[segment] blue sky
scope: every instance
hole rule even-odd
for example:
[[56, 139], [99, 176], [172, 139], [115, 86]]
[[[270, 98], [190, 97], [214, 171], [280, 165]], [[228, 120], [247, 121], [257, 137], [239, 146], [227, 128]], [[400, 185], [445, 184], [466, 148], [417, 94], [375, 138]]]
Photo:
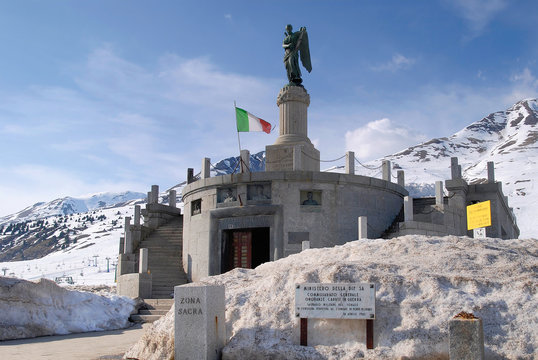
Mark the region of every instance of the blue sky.
[[[304, 85], [310, 94], [309, 135], [325, 159], [337, 158], [352, 149], [361, 160], [371, 160], [435, 137], [448, 136], [491, 112], [502, 110], [523, 98], [538, 97], [538, 72], [538, 11], [533, 1], [478, 0], [354, 1], [97, 1], [20, 1], [0, 1], [0, 43], [3, 49], [0, 59], [0, 146], [2, 165], [0, 169], [0, 215], [5, 215], [29, 205], [67, 195], [75, 196], [102, 191], [147, 191], [153, 183], [164, 189], [184, 180], [187, 166], [199, 171], [202, 157], [207, 156], [214, 161], [238, 154], [233, 102], [273, 124], [278, 124], [277, 93], [286, 82], [281, 44], [286, 24], [308, 27], [313, 73], [304, 73]], [[252, 133], [241, 134], [242, 146], [256, 153], [275, 141], [278, 131], [274, 134]]]

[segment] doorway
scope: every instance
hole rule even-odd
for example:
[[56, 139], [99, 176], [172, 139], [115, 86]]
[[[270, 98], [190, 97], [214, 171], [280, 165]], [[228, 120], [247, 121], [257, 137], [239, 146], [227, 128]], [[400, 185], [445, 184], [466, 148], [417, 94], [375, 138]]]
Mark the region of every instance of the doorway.
[[270, 261], [270, 227], [262, 227], [260, 228], [254, 228], [230, 230], [223, 231], [222, 240], [221, 273], [226, 272], [238, 267], [245, 268], [254, 268], [263, 263]]

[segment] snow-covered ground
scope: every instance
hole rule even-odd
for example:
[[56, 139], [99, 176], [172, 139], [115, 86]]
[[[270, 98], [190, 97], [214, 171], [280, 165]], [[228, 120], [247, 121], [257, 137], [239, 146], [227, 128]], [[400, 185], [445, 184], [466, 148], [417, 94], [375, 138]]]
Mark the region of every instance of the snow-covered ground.
[[[263, 264], [255, 269], [237, 269], [221, 275], [203, 279], [201, 283], [226, 285], [226, 328], [230, 340], [224, 351], [224, 359], [354, 359], [363, 357], [371, 359], [422, 358], [448, 358], [448, 321], [462, 310], [483, 318], [486, 354], [486, 359], [535, 359], [538, 351], [538, 244], [536, 240], [475, 239], [451, 236], [444, 237], [405, 236], [388, 240], [362, 240], [331, 248], [313, 249], [273, 262]], [[299, 347], [298, 321], [294, 312], [295, 284], [308, 282], [372, 282], [377, 283], [375, 331], [375, 350], [368, 350], [358, 328], [365, 325], [359, 320], [310, 320], [309, 342], [317, 341], [320, 345], [309, 347]], [[166, 316], [154, 324], [126, 356], [147, 359], [171, 359], [173, 354], [173, 308]], [[323, 345], [323, 341], [334, 345]]]
[[16, 339], [50, 335], [109, 330], [124, 328], [130, 325], [128, 319], [135, 306], [135, 301], [129, 298], [112, 295], [99, 295], [94, 293], [68, 290], [57, 285], [53, 281], [42, 279], [37, 282], [32, 282], [14, 278], [0, 277], [0, 330], [0, 340]]

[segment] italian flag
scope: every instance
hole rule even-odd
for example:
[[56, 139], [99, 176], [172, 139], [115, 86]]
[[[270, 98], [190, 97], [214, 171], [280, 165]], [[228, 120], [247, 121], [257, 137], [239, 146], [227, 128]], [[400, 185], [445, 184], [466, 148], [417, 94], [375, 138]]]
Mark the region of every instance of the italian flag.
[[236, 111], [237, 129], [238, 132], [242, 132], [263, 131], [269, 134], [271, 131], [271, 124], [268, 122], [255, 116], [248, 112], [243, 109], [235, 107]]

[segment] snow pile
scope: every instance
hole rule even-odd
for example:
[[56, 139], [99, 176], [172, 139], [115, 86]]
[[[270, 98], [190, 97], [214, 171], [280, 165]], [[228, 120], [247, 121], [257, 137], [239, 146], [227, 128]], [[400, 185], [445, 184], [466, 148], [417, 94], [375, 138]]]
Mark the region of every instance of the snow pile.
[[[333, 248], [313, 249], [273, 262], [264, 264], [253, 270], [237, 269], [222, 275], [206, 278], [202, 282], [208, 284], [224, 284], [226, 288], [226, 320], [229, 342], [223, 351], [225, 359], [352, 359], [360, 357], [371, 358], [448, 358], [448, 321], [461, 311], [470, 312], [483, 319], [486, 352], [486, 358], [532, 359], [538, 348], [538, 298], [537, 293], [538, 245], [536, 240], [471, 239], [466, 237], [443, 237], [405, 236], [388, 240], [361, 240]], [[333, 344], [308, 347], [299, 347], [298, 321], [294, 313], [294, 284], [306, 282], [372, 282], [377, 283], [375, 333], [375, 350], [367, 350], [364, 339], [356, 330], [364, 325], [361, 320], [309, 320], [316, 329], [309, 329], [309, 335]], [[149, 359], [170, 359], [173, 355], [173, 310], [170, 310], [125, 356]], [[150, 356], [155, 349], [159, 349], [158, 355]]]
[[35, 283], [20, 279], [0, 277], [0, 330], [0, 340], [15, 339], [60, 334], [119, 329], [129, 326], [128, 317], [134, 309], [134, 301], [128, 298], [111, 295], [98, 295], [88, 292], [70, 291], [56, 285], [53, 281], [42, 279]]

